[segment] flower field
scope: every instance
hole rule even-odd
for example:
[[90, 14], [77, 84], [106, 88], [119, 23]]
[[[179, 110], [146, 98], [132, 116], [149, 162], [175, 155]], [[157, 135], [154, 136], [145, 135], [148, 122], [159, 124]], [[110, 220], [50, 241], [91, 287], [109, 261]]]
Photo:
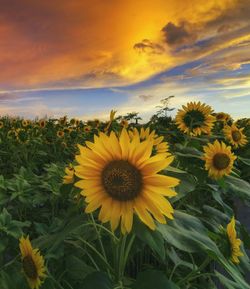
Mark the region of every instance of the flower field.
[[174, 118], [167, 116], [164, 109], [152, 116], [149, 122], [142, 124], [136, 112], [117, 117], [117, 111], [111, 110], [109, 121], [103, 122], [97, 119], [86, 121], [64, 117], [57, 119], [49, 118], [32, 120], [0, 116], [0, 289], [7, 289], [60, 289], [199, 289], [213, 289], [217, 288], [244, 289], [250, 288], [246, 276], [250, 269], [250, 264], [247, 252], [250, 247], [250, 233], [238, 219], [238, 208], [235, 203], [240, 200], [247, 207], [250, 203], [250, 119], [233, 120], [227, 113], [215, 112], [209, 105], [191, 101], [178, 110]]

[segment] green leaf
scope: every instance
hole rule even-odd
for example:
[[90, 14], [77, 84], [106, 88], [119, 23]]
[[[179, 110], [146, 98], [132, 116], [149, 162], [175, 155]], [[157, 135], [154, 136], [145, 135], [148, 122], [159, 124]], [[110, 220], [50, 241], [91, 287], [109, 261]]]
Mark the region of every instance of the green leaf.
[[94, 272], [95, 270], [84, 262], [84, 261], [76, 256], [72, 255], [69, 255], [66, 259], [66, 266], [69, 277], [75, 280], [83, 280], [88, 275]]
[[208, 237], [208, 233], [206, 229], [203, 225], [198, 218], [177, 210], [175, 210], [174, 215], [174, 219], [170, 221], [166, 225], [158, 224], [157, 229], [162, 235], [165, 240], [173, 246], [183, 251], [191, 253], [196, 252], [205, 251], [213, 256], [218, 250], [218, 249], [214, 242]]
[[160, 232], [154, 231], [151, 230], [135, 218], [134, 227], [134, 231], [136, 235], [142, 242], [147, 244], [152, 250], [158, 254], [159, 258], [163, 261], [165, 260], [165, 256], [166, 254], [164, 244], [164, 240]]
[[107, 273], [99, 272], [94, 272], [86, 277], [83, 282], [81, 288], [88, 289], [113, 289], [113, 286], [111, 281], [107, 275], [105, 274]]
[[180, 289], [176, 284], [168, 280], [166, 276], [163, 272], [154, 270], [148, 270], [150, 271], [140, 272], [138, 276], [136, 281], [131, 288], [136, 289]]
[[241, 157], [242, 156], [237, 156], [237, 160], [239, 160], [243, 162], [245, 164], [249, 166], [250, 166], [250, 159]]
[[217, 271], [215, 271], [216, 276], [217, 276], [221, 283], [221, 284], [225, 286], [225, 288], [230, 289], [245, 289], [239, 285], [235, 282], [231, 280], [230, 280], [225, 276], [221, 274]]
[[225, 181], [228, 186], [229, 190], [230, 190], [234, 193], [240, 197], [244, 199], [244, 198], [249, 200], [250, 198], [250, 184], [242, 179], [231, 176], [227, 176], [226, 178], [225, 176]]

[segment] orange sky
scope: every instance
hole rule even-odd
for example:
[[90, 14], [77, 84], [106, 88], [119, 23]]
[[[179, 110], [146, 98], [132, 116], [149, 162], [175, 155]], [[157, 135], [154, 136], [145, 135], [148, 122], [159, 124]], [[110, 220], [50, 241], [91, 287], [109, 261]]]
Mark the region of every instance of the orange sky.
[[[74, 85], [76, 79], [78, 85], [95, 87], [135, 83], [174, 66], [178, 63], [184, 63], [189, 55], [173, 55], [172, 46], [164, 43], [163, 27], [170, 22], [177, 26], [183, 22], [191, 37], [187, 40], [211, 36], [218, 27], [210, 27], [206, 29], [206, 35], [203, 36], [202, 28], [238, 5], [238, 1], [234, 0], [206, 1], [195, 0], [185, 1], [160, 0], [148, 1], [96, 0], [92, 1], [72, 0], [56, 0], [50, 1], [42, 0], [9, 0], [1, 3], [0, 20], [0, 83], [2, 87], [19, 89]], [[153, 48], [146, 48], [142, 53], [133, 47], [140, 42], [144, 39], [148, 39], [153, 43], [161, 43], [161, 53], [154, 53]], [[200, 57], [200, 53], [194, 53], [191, 57]]]
[[[52, 99], [52, 92], [60, 92], [61, 99], [75, 96], [75, 107], [71, 108], [72, 114], [77, 112], [81, 94], [76, 90], [106, 88], [119, 99], [122, 111], [140, 108], [148, 113], [158, 104], [160, 97], [170, 93], [179, 97], [178, 104], [187, 97], [206, 97], [215, 93], [223, 99], [238, 97], [249, 97], [250, 85], [250, 19], [250, 0], [97, 0], [0, 0], [0, 114], [12, 112], [30, 114], [27, 103], [32, 107], [36, 106], [34, 113], [44, 112], [52, 107], [53, 111], [61, 112], [60, 102], [48, 105], [48, 98]], [[97, 91], [103, 98], [98, 103], [102, 106], [109, 101], [107, 91]], [[85, 97], [84, 104], [87, 105], [87, 93], [81, 93]], [[142, 99], [147, 101], [141, 106]], [[65, 112], [70, 109], [65, 106]]]

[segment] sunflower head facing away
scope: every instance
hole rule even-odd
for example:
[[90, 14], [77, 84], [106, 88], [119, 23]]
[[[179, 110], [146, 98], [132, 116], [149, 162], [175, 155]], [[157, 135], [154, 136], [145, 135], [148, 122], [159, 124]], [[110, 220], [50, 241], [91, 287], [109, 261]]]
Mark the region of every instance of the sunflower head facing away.
[[238, 257], [243, 256], [243, 254], [240, 248], [241, 242], [241, 241], [238, 237], [237, 239], [237, 235], [235, 227], [235, 219], [233, 216], [230, 222], [227, 226], [227, 235], [230, 245], [230, 257], [232, 262], [236, 264], [238, 264], [240, 261]]
[[178, 110], [178, 112], [176, 116], [176, 122], [179, 129], [185, 133], [189, 134], [193, 136], [201, 135], [201, 133], [209, 134], [213, 126], [214, 120], [215, 122], [215, 117], [211, 115], [212, 111], [211, 107], [205, 104], [201, 104], [200, 102], [191, 102], [186, 105], [187, 106], [182, 105], [182, 109]]
[[226, 138], [230, 143], [231, 144], [236, 148], [243, 146], [246, 144], [247, 144], [247, 139], [243, 131], [244, 128], [236, 128], [238, 127], [234, 124], [231, 126], [226, 126], [224, 129], [224, 134]]
[[223, 142], [220, 143], [217, 139], [213, 144], [210, 143], [206, 146], [204, 146], [204, 151], [205, 153], [203, 158], [205, 161], [205, 169], [209, 171], [208, 172], [209, 176], [214, 179], [219, 179], [223, 177], [224, 175], [228, 175], [230, 174], [233, 167], [234, 159], [235, 161], [236, 157], [231, 151], [231, 146], [225, 146], [227, 145]]
[[173, 157], [163, 153], [152, 156], [153, 140], [147, 140], [141, 141], [138, 134], [131, 139], [128, 134], [127, 130], [123, 129], [119, 137], [112, 131], [109, 136], [103, 133], [94, 137], [94, 143], [87, 141], [85, 147], [79, 145], [80, 154], [75, 157], [79, 165], [75, 167], [75, 174], [82, 179], [74, 185], [82, 189], [81, 193], [87, 203], [86, 212], [90, 213], [100, 208], [99, 215], [99, 220], [105, 223], [110, 221], [113, 232], [121, 222], [121, 230], [123, 234], [131, 232], [134, 212], [136, 213], [141, 221], [154, 231], [155, 227], [154, 218], [161, 223], [166, 223], [166, 217], [172, 219], [173, 209], [170, 203], [165, 197], [171, 197], [177, 194], [172, 188], [178, 185], [179, 180], [175, 178], [159, 174], [159, 172], [165, 168], [173, 161]]
[[215, 114], [216, 120], [216, 121], [227, 122], [231, 119], [230, 115], [226, 113], [222, 112], [217, 113]]
[[46, 271], [44, 263], [44, 259], [42, 255], [40, 253], [38, 249], [33, 249], [31, 243], [29, 239], [29, 236], [25, 238], [22, 236], [19, 241], [19, 245], [21, 253], [23, 271], [30, 287], [32, 289], [38, 289], [42, 283], [44, 278], [46, 277], [45, 271]]

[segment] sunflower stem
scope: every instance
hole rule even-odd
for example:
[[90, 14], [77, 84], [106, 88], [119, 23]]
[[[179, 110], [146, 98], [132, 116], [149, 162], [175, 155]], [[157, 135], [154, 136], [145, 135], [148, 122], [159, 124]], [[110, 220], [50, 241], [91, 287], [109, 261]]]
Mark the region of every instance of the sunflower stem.
[[[107, 257], [103, 244], [101, 237], [100, 231], [98, 229], [96, 225], [97, 225], [92, 213], [91, 212], [90, 216], [96, 232], [97, 236], [101, 249], [102, 254], [106, 261], [107, 264], [108, 262]], [[110, 272], [110, 271], [111, 270], [107, 269], [109, 276], [111, 275]]]
[[127, 235], [122, 235], [121, 237], [121, 241], [119, 245], [119, 257], [118, 272], [118, 276], [117, 276], [119, 281], [121, 281], [124, 275], [124, 270], [125, 266], [124, 265], [124, 256], [126, 245]]
[[[79, 240], [89, 247], [91, 250], [92, 248], [92, 251], [96, 253], [96, 254], [105, 264], [109, 269], [108, 271], [110, 276], [110, 271], [113, 271], [113, 269], [110, 264], [109, 264], [107, 260], [102, 254], [98, 252], [94, 246], [87, 241], [83, 239], [80, 237], [78, 237], [78, 241]], [[73, 244], [74, 244], [74, 242], [68, 241], [66, 242]]]

